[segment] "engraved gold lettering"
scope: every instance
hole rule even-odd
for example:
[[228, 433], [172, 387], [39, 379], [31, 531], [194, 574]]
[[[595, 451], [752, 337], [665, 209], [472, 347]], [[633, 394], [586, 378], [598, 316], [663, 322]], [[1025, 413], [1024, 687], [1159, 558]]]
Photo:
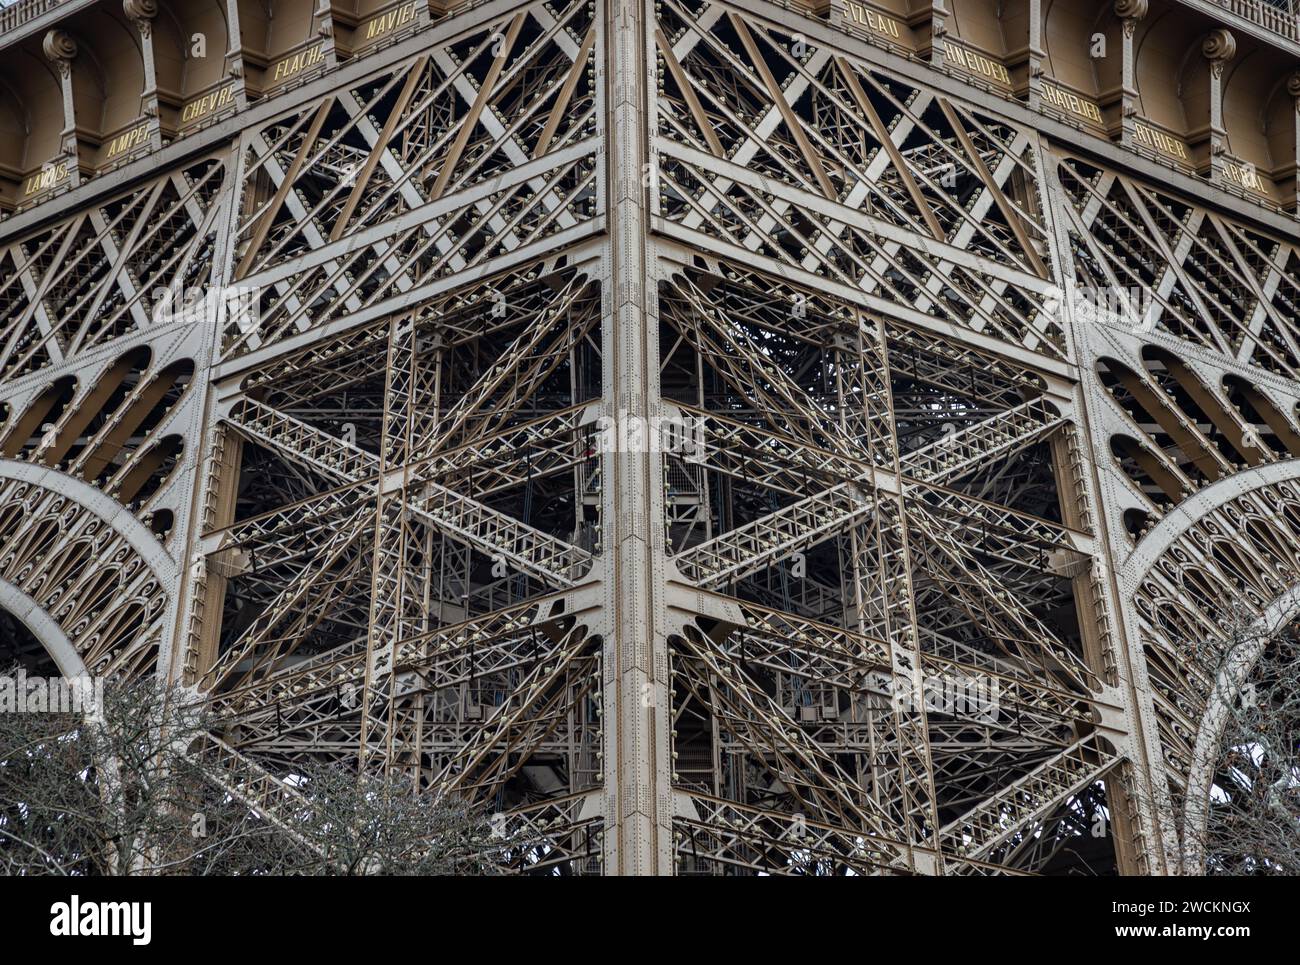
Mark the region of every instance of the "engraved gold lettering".
[[1147, 146], [1173, 157], [1186, 161], [1188, 157], [1186, 146], [1181, 142], [1145, 124], [1139, 122], [1135, 123], [1134, 132], [1135, 139]]
[[66, 160], [62, 160], [55, 164], [51, 164], [39, 172], [28, 177], [24, 183], [24, 197], [29, 197], [42, 192], [61, 183], [69, 177], [69, 168]]
[[1223, 170], [1225, 178], [1247, 189], [1261, 193], [1265, 193], [1264, 183], [1253, 165], [1244, 165], [1225, 160]]
[[1042, 95], [1044, 100], [1055, 106], [1099, 125], [1103, 123], [1099, 107], [1093, 102], [1080, 97], [1073, 93], [1053, 85], [1044, 83], [1042, 87]]
[[970, 73], [979, 75], [1005, 86], [1010, 86], [1011, 80], [1009, 73], [1005, 66], [973, 50], [963, 49], [950, 41], [945, 44], [944, 52], [945, 59], [955, 64]]
[[183, 125], [199, 119], [211, 113], [218, 111], [233, 102], [234, 96], [234, 85], [230, 84], [220, 90], [212, 92], [186, 104], [182, 110], [180, 123]]
[[395, 9], [370, 20], [364, 26], [364, 40], [372, 40], [414, 20], [417, 8], [413, 0]]
[[288, 79], [308, 68], [312, 67], [322, 62], [323, 58], [323, 44], [319, 44], [314, 47], [296, 54], [277, 63], [272, 74], [273, 81], [279, 81]]
[[146, 141], [148, 133], [148, 123], [143, 123], [113, 139], [110, 143], [106, 155], [106, 159], [112, 160], [132, 150]]
[[864, 26], [876, 33], [894, 40], [899, 40], [901, 36], [901, 26], [898, 21], [884, 15], [868, 9], [860, 4], [847, 0], [845, 7], [845, 15], [848, 20], [855, 24]]

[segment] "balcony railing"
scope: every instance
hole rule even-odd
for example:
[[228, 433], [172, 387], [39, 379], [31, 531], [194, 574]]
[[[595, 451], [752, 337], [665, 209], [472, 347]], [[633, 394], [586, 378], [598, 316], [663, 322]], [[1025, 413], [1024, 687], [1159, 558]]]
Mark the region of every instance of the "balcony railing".
[[21, 0], [6, 3], [6, 0], [0, 0], [0, 35], [26, 23], [58, 5], [63, 0]]
[[[1204, 0], [1209, 5], [1219, 7], [1234, 15], [1278, 34], [1294, 42], [1300, 43], [1300, 0]], [[66, 0], [0, 0], [0, 35], [22, 26]], [[471, 0], [457, 5], [449, 3], [448, 15], [452, 15], [477, 4]], [[785, 5], [800, 8], [806, 4], [806, 0], [793, 3], [788, 0], [777, 0]]]
[[1242, 18], [1281, 35], [1292, 41], [1300, 42], [1300, 0], [1211, 0], [1214, 4]]

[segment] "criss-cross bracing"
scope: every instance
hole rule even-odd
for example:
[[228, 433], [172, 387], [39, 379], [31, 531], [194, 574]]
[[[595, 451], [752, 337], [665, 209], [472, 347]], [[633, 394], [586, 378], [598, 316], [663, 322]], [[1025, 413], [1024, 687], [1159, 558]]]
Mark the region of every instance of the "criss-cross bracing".
[[[1203, 817], [1222, 702], [1246, 681], [1216, 679], [1204, 656], [1233, 605], [1265, 616], [1289, 605], [1300, 573], [1300, 240], [1293, 201], [1266, 205], [1082, 129], [952, 66], [980, 4], [894, 4], [782, 7], [760, 0], [584, 0], [304, 7], [303, 42], [283, 37], [232, 0], [214, 81], [169, 80], [172, 35], [202, 20], [126, 0], [146, 60], [148, 149], [95, 169], [80, 122], [90, 7], [72, 0], [66, 32], [44, 5], [45, 55], [62, 73], [68, 184], [2, 203], [0, 260], [0, 603], [73, 672], [152, 674], [181, 684], [222, 722], [200, 754], [231, 793], [288, 829], [298, 769], [322, 761], [398, 774], [416, 793], [465, 800], [525, 841], [505, 859], [518, 872], [576, 874], [1164, 874], [1190, 870], [1187, 840]], [[927, 57], [869, 36], [932, 23]], [[1125, 64], [1146, 3], [1114, 4]], [[1118, 305], [1079, 292], [1126, 292]]]

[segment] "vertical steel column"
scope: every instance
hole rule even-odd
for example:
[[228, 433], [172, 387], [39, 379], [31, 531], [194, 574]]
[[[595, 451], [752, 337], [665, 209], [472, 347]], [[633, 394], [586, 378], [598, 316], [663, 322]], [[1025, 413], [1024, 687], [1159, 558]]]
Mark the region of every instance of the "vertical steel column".
[[[603, 700], [605, 731], [604, 769], [607, 792], [606, 873], [626, 875], [671, 874], [671, 809], [667, 659], [664, 596], [665, 557], [661, 460], [656, 446], [644, 445], [630, 451], [603, 452], [604, 588], [605, 602]], [[648, 54], [647, 7], [639, 0], [610, 0], [606, 6], [604, 78], [608, 176], [608, 236], [603, 333], [605, 415], [618, 420], [637, 420], [644, 429], [659, 412], [659, 353], [652, 250], [647, 235], [647, 192], [653, 184], [654, 170], [648, 150]]]

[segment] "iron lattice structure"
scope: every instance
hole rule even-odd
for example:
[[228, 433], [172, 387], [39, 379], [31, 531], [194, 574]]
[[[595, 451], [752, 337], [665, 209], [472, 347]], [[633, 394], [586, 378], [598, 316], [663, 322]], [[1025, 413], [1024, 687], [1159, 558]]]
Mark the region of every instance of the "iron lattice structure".
[[[568, 873], [1177, 873], [1189, 828], [1201, 819], [1222, 702], [1242, 680], [1216, 680], [1195, 655], [1237, 600], [1262, 617], [1287, 605], [1300, 570], [1300, 233], [1296, 232], [1294, 22], [1202, 3], [776, 5], [763, 0], [489, 0], [453, 10], [421, 3], [281, 3], [277, 26], [245, 0], [26, 3], [0, 42], [13, 57], [41, 57], [53, 87], [13, 78], [5, 93], [28, 112], [23, 158], [0, 162], [0, 599], [11, 640], [36, 639], [62, 672], [156, 674], [183, 683], [221, 715], [203, 755], [268, 818], [298, 793], [284, 779], [307, 762], [333, 760], [407, 775], [413, 787], [503, 814], [534, 843], [513, 857], [520, 870]], [[1271, 201], [1232, 188], [1231, 49], [1213, 33], [1192, 65], [1205, 81], [1196, 171], [1151, 152], [1136, 115], [1145, 31], [1234, 28], [1290, 107], [1290, 181], [1285, 163], [1260, 167]], [[1070, 45], [1111, 38], [1111, 67], [1095, 69], [1108, 138], [1053, 108]], [[1029, 44], [987, 59], [1014, 89], [991, 85], [975, 52], [982, 22], [1008, 36], [1023, 18]], [[936, 683], [976, 684], [993, 705], [935, 698]], [[1139, 292], [1140, 312], [1071, 296], [1080, 291]], [[1285, 149], [1286, 110], [1265, 124], [1270, 144]], [[206, 60], [183, 52], [206, 30]]]

